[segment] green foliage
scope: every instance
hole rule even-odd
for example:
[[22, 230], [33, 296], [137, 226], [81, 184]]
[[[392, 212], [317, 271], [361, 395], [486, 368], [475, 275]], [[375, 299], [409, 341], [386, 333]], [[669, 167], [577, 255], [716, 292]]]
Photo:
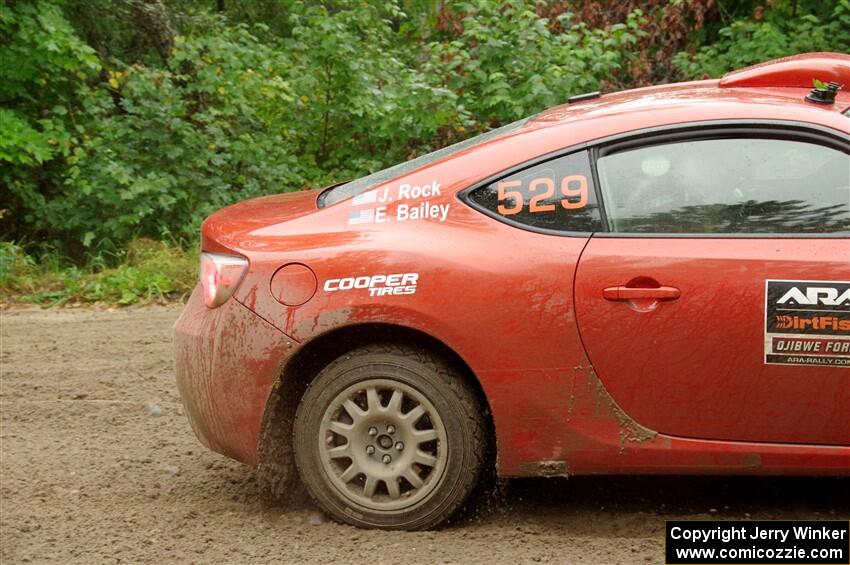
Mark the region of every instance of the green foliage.
[[454, 93], [438, 85], [430, 84], [418, 69], [405, 60], [407, 52], [400, 46], [388, 16], [403, 17], [403, 13], [392, 3], [371, 5], [361, 2], [337, 2], [334, 11], [312, 2], [297, 2], [292, 5], [291, 34], [282, 44], [295, 69], [292, 80], [293, 87], [299, 95], [294, 104], [299, 123], [292, 127], [302, 164], [332, 173], [325, 177], [329, 182], [359, 175], [412, 157], [411, 145], [423, 145], [425, 149], [430, 149], [440, 127], [457, 123], [464, 118]]
[[[168, 239], [186, 244], [194, 239], [202, 217], [229, 203], [263, 194], [295, 190], [355, 177], [563, 101], [568, 95], [592, 89], [628, 56], [623, 54], [639, 32], [637, 14], [607, 30], [592, 30], [561, 17], [557, 31], [535, 12], [535, 3], [457, 2], [454, 8], [466, 13], [463, 32], [451, 41], [430, 37], [394, 3], [341, 0], [330, 7], [312, 2], [289, 1], [275, 16], [276, 33], [264, 26], [239, 23], [183, 5], [184, 13], [174, 20], [186, 34], [167, 37], [171, 24], [150, 20], [132, 0], [122, 0], [102, 19], [94, 11], [108, 9], [101, 0], [86, 4], [72, 3], [66, 12], [97, 50], [85, 44], [65, 17], [62, 5], [42, 0], [36, 6], [20, 1], [4, 9], [2, 21], [11, 38], [1, 55], [8, 63], [8, 96], [30, 92], [31, 105], [22, 110], [4, 103], [0, 155], [8, 164], [1, 177], [12, 196], [0, 218], [13, 239], [46, 239], [56, 248], [80, 260], [105, 252], [115, 253], [134, 238]], [[29, 66], [16, 63], [47, 49], [51, 55]], [[145, 30], [152, 30], [147, 49], [137, 43]], [[165, 44], [174, 46], [161, 62], [157, 56]], [[428, 12], [419, 11], [419, 24], [428, 19]]]
[[65, 192], [45, 205], [41, 219], [90, 247], [117, 248], [133, 237], [192, 239], [203, 216], [238, 199], [301, 188], [305, 185], [304, 168], [293, 153], [290, 126], [295, 120], [292, 91], [284, 77], [283, 60], [241, 25], [201, 37], [178, 37], [166, 67], [134, 65], [110, 72], [107, 81], [92, 88], [83, 106], [90, 121], [83, 136], [74, 147], [63, 177]]
[[488, 0], [475, 0], [455, 3], [455, 9], [464, 14], [461, 33], [450, 41], [434, 41], [427, 46], [430, 53], [426, 73], [442, 83], [452, 92], [458, 93], [459, 103], [470, 115], [476, 129], [481, 130], [493, 125], [507, 123], [564, 101], [570, 95], [599, 89], [602, 81], [626, 63], [629, 57], [629, 48], [642, 33], [640, 26], [642, 15], [639, 10], [630, 14], [625, 23], [616, 24], [607, 29], [588, 29], [583, 23], [573, 24], [570, 12], [559, 15], [555, 29], [548, 20], [538, 16], [534, 4], [521, 2], [505, 4]]
[[13, 2], [0, 5], [0, 29], [3, 39], [0, 51], [0, 70], [3, 79], [0, 83], [0, 99], [5, 105], [11, 102], [38, 105], [49, 108], [51, 103], [67, 102], [74, 92], [77, 84], [101, 68], [93, 49], [82, 41], [64, 15], [60, 6], [55, 3], [44, 0], [33, 2]]
[[[0, 304], [7, 302], [29, 303], [49, 306], [66, 304], [97, 303], [125, 305], [165, 301], [183, 297], [189, 293], [195, 284], [198, 260], [197, 251], [187, 251], [149, 240], [136, 240], [131, 242], [118, 267], [101, 269], [85, 269], [65, 263], [58, 254], [43, 255], [39, 261], [25, 253], [19, 245], [0, 241]], [[103, 264], [103, 260], [95, 260], [95, 264]]]
[[[647, 2], [647, 16], [628, 2], [608, 11], [602, 1], [571, 5], [536, 1], [452, 0], [437, 3], [414, 0], [337, 0], [328, 3], [303, 0], [169, 0], [6, 0], [0, 8], [0, 241], [27, 242], [22, 246], [5, 243], [0, 248], [0, 293], [18, 293], [32, 301], [138, 301], [184, 292], [196, 266], [171, 247], [192, 249], [202, 219], [217, 208], [254, 196], [302, 189], [354, 178], [563, 102], [571, 95], [671, 74], [654, 68], [687, 41], [689, 24], [694, 31], [691, 49], [673, 58], [681, 76], [699, 78], [783, 55], [813, 50], [850, 51], [850, 0], [775, 0], [765, 7], [758, 0], [722, 1]], [[170, 273], [167, 263], [143, 262], [135, 256], [139, 238], [169, 242], [153, 255], [172, 259], [181, 269]], [[664, 24], [675, 34], [675, 42], [662, 45]]]
[[52, 2], [41, 0], [36, 2], [17, 2], [0, 4], [0, 186], [4, 192], [0, 204], [0, 226], [17, 236], [34, 235], [39, 231], [33, 214], [53, 195], [63, 172], [62, 159], [69, 154], [75, 123], [75, 109], [79, 104], [77, 93], [81, 85], [94, 77], [101, 67], [92, 49], [81, 40], [65, 17], [60, 6]]
[[[799, 53], [825, 51], [850, 52], [850, 0], [837, 0], [832, 10], [825, 18], [802, 10], [797, 14], [792, 14], [796, 3], [779, 1], [774, 9], [763, 13], [759, 19], [748, 17], [735, 20], [719, 30], [717, 41], [700, 47], [695, 53], [680, 52], [675, 58], [675, 64], [685, 76], [693, 78], [718, 77], [729, 71], [772, 59]], [[821, 2], [816, 6], [822, 10], [830, 2]]]

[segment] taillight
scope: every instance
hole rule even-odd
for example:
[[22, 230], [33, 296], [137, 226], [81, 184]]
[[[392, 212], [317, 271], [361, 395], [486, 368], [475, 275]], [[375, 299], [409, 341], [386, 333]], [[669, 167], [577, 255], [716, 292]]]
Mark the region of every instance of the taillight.
[[249, 263], [245, 257], [204, 252], [201, 255], [200, 280], [204, 294], [204, 300], [207, 307], [214, 308], [224, 303], [232, 294], [246, 273]]

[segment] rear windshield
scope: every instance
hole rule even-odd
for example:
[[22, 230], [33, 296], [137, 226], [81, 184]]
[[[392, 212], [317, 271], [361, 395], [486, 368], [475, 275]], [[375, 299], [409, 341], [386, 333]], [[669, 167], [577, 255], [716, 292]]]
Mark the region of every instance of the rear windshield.
[[532, 118], [528, 117], [477, 136], [399, 164], [390, 167], [353, 181], [330, 188], [319, 195], [317, 203], [320, 209], [359, 194], [395, 178], [405, 175], [419, 168], [471, 147], [478, 145], [519, 128]]

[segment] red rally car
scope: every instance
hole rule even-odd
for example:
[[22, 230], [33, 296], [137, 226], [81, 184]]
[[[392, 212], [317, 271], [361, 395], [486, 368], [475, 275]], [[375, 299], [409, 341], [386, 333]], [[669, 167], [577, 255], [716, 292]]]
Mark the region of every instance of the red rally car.
[[206, 447], [254, 466], [273, 494], [285, 494], [297, 475], [323, 509], [336, 519], [359, 526], [412, 529], [435, 527], [454, 514], [489, 469], [504, 477], [597, 474], [850, 474], [850, 94], [850, 55], [818, 53], [777, 60], [709, 80], [640, 89], [601, 96], [592, 93], [475, 138], [345, 184], [255, 199], [222, 209], [203, 223], [201, 277], [175, 328], [177, 382], [191, 425]]

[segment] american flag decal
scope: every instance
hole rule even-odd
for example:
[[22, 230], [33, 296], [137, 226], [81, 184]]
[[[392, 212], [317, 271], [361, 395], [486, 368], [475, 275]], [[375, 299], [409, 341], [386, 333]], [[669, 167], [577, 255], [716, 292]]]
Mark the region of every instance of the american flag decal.
[[375, 203], [377, 199], [377, 191], [371, 190], [355, 196], [352, 200], [352, 206], [355, 206], [365, 204]]
[[375, 209], [367, 209], [369, 210], [354, 211], [349, 214], [348, 223], [350, 225], [356, 224], [373, 223], [375, 219]]

